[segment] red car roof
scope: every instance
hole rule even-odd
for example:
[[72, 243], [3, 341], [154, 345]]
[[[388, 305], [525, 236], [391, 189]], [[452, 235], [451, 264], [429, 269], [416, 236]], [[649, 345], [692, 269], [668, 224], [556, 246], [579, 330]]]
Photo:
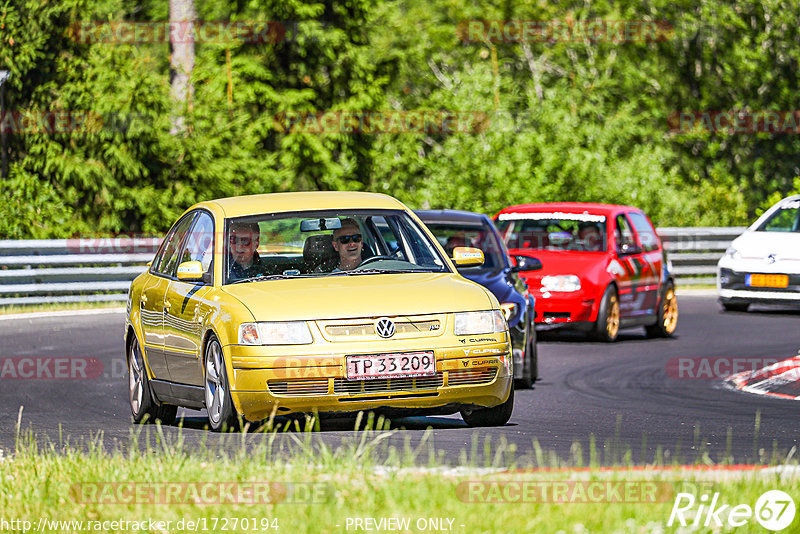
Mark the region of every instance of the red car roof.
[[604, 215], [608, 216], [618, 211], [624, 210], [641, 211], [639, 208], [623, 205], [577, 202], [555, 202], [551, 203], [537, 203], [523, 204], [506, 207], [495, 215], [495, 217], [502, 213], [527, 213], [546, 212], [558, 210], [559, 211], [581, 213], [586, 212], [590, 214]]

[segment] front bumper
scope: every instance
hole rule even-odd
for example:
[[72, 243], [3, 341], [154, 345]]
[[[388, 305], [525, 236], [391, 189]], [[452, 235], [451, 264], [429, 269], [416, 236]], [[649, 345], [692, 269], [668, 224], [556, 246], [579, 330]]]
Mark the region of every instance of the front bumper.
[[[282, 415], [297, 412], [353, 412], [380, 408], [429, 409], [434, 412], [437, 408], [472, 405], [483, 407], [497, 406], [507, 399], [513, 380], [513, 366], [508, 334], [503, 333], [463, 338], [459, 345], [430, 348], [430, 339], [404, 340], [395, 348], [396, 343], [376, 342], [343, 343], [281, 347], [262, 347], [230, 345], [223, 348], [232, 366], [231, 395], [237, 409], [247, 420], [261, 420], [273, 414]], [[414, 351], [433, 350], [436, 361], [436, 375], [428, 377], [363, 380], [347, 380], [346, 375], [346, 355]], [[492, 338], [492, 343], [469, 341]]]
[[553, 292], [542, 292], [538, 291], [534, 293], [536, 301], [536, 324], [538, 330], [561, 327], [570, 325], [579, 327], [587, 323], [592, 323], [596, 320], [595, 297], [582, 290], [567, 293]]
[[[738, 271], [725, 267], [719, 267], [717, 275], [717, 284], [720, 300], [724, 302], [737, 303], [789, 304], [800, 304], [800, 274], [774, 273], [776, 272], [766, 273], [762, 270], [751, 272]], [[753, 287], [747, 285], [747, 277], [751, 274], [788, 274], [788, 286], [784, 288]]]

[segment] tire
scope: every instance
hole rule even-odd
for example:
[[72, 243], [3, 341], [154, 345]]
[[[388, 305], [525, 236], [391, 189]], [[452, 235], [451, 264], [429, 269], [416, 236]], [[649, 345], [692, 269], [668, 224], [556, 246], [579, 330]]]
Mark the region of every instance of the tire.
[[646, 333], [650, 337], [670, 337], [675, 331], [677, 327], [678, 315], [678, 306], [673, 283], [669, 282], [666, 286], [658, 307], [657, 321], [655, 324], [645, 326]]
[[738, 302], [722, 301], [721, 303], [725, 311], [734, 312], [747, 312], [750, 304], [747, 302]]
[[514, 402], [514, 388], [511, 387], [508, 399], [500, 405], [490, 408], [464, 408], [460, 411], [462, 418], [469, 427], [479, 427], [502, 426], [506, 424], [510, 418], [513, 410]]
[[597, 320], [592, 331], [592, 337], [598, 341], [609, 342], [615, 342], [618, 336], [620, 323], [620, 312], [618, 295], [615, 286], [609, 285], [606, 289], [600, 304]]
[[175, 420], [177, 412], [177, 406], [164, 404], [159, 405], [153, 398], [141, 349], [138, 340], [134, 334], [128, 348], [129, 402], [131, 409], [132, 420], [135, 424], [154, 423], [158, 421], [163, 425], [171, 425]]
[[523, 378], [515, 380], [515, 387], [521, 389], [530, 389], [538, 377], [538, 352], [536, 342], [536, 334], [533, 326], [529, 322], [528, 330], [529, 330], [526, 343], [526, 347], [523, 356]]
[[532, 338], [530, 342], [532, 358], [531, 359], [531, 378], [534, 383], [539, 378], [538, 367], [538, 354], [537, 335], [535, 331], [535, 326], [533, 321], [530, 326], [531, 330], [531, 336]]
[[206, 345], [204, 353], [204, 368], [205, 372], [204, 387], [205, 404], [208, 414], [210, 428], [216, 432], [238, 429], [238, 416], [232, 401], [223, 352], [220, 344], [216, 338], [212, 336]]

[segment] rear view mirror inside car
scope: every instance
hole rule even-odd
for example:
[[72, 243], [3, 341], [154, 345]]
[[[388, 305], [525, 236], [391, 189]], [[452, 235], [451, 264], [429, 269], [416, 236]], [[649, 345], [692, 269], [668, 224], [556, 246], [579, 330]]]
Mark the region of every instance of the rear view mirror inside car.
[[328, 230], [333, 230], [341, 228], [341, 219], [334, 217], [330, 218], [308, 219], [302, 221], [300, 227], [301, 232], [321, 231]]

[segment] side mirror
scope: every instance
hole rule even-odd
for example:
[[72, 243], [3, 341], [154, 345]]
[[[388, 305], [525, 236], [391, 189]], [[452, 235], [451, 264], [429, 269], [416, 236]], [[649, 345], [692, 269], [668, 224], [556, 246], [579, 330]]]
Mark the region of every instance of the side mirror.
[[527, 256], [519, 255], [515, 255], [511, 257], [513, 257], [517, 265], [511, 267], [511, 272], [535, 271], [543, 268], [541, 261], [539, 259]]
[[456, 247], [453, 251], [453, 255], [452, 259], [455, 264], [459, 266], [476, 265], [482, 265], [485, 260], [484, 254], [480, 249], [471, 247]]
[[178, 266], [177, 273], [177, 278], [182, 281], [204, 281], [204, 271], [201, 262], [197, 261], [187, 261], [182, 263]]
[[642, 253], [642, 248], [637, 245], [633, 244], [623, 244], [618, 247], [618, 255], [622, 256], [638, 254]]

